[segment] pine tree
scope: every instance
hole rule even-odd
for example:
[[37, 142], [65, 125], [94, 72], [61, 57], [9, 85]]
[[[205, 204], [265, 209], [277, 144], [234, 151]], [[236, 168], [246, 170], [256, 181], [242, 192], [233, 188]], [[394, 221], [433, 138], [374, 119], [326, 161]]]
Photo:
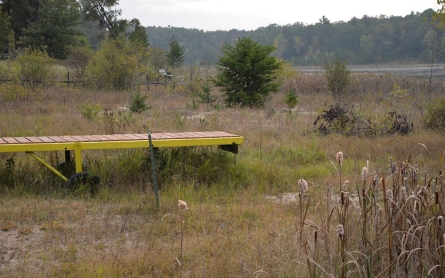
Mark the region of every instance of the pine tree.
[[244, 37], [237, 40], [234, 45], [225, 44], [222, 48], [223, 55], [216, 64], [218, 73], [215, 82], [216, 85], [222, 88], [225, 93], [225, 102], [227, 106], [232, 107], [238, 106], [243, 107], [263, 107], [271, 92], [278, 90], [279, 84], [277, 77], [278, 71], [282, 68], [282, 63], [270, 55], [276, 49], [274, 45], [260, 45], [257, 41]]

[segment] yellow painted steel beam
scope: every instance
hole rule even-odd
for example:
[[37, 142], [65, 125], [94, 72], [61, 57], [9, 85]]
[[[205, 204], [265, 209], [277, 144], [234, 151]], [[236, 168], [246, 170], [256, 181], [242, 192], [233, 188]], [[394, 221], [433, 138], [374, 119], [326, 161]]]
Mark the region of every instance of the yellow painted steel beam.
[[[149, 146], [148, 138], [145, 140], [108, 141], [94, 142], [77, 142], [55, 143], [27, 143], [23, 144], [19, 143], [15, 144], [0, 144], [0, 152], [26, 152], [38, 160], [48, 168], [54, 172], [47, 163], [39, 160], [34, 152], [45, 151], [66, 151], [64, 150], [74, 151], [76, 172], [78, 173], [82, 172], [82, 150], [95, 150], [118, 149], [141, 148], [148, 148]], [[175, 139], [156, 139], [152, 140], [153, 146], [158, 148], [167, 147], [184, 147], [199, 146], [222, 145], [231, 145], [235, 144], [239, 145], [244, 143], [244, 139], [241, 135], [234, 137], [199, 138]], [[55, 170], [57, 175], [59, 175], [57, 170]]]
[[[237, 144], [243, 144], [245, 138], [241, 137], [226, 137], [224, 138], [208, 138], [176, 139], [158, 139], [152, 140], [153, 146], [161, 148], [164, 147], [180, 147], [195, 146], [218, 145], [230, 145], [234, 143]], [[148, 148], [148, 140], [136, 140], [132, 141], [115, 141], [93, 142], [82, 142], [81, 145], [83, 150], [115, 149], [134, 148]]]
[[81, 142], [77, 142], [75, 145], [75, 163], [76, 173], [81, 173], [82, 171], [82, 152], [81, 154], [82, 148], [82, 144]]
[[68, 178], [67, 178], [56, 169], [53, 167], [43, 159], [33, 152], [25, 152], [29, 155], [35, 159], [39, 162], [46, 167], [55, 174], [64, 180], [65, 182], [68, 181]]
[[74, 141], [73, 143], [37, 143], [31, 144], [33, 143], [19, 144], [0, 144], [0, 152], [23, 152], [30, 151], [34, 152], [41, 151], [51, 151], [70, 150], [74, 150], [75, 145]]
[[[37, 143], [15, 144], [0, 144], [0, 152], [25, 152], [29, 151], [33, 152], [44, 151], [50, 151], [73, 150], [80, 148], [80, 150], [95, 150], [114, 149], [137, 148], [148, 148], [148, 139], [146, 140], [137, 140], [115, 141], [89, 142], [78, 142], [56, 143]], [[240, 136], [238, 137], [201, 138], [175, 139], [154, 139], [152, 142], [154, 147], [180, 147], [195, 146], [218, 145], [244, 144], [244, 138]]]

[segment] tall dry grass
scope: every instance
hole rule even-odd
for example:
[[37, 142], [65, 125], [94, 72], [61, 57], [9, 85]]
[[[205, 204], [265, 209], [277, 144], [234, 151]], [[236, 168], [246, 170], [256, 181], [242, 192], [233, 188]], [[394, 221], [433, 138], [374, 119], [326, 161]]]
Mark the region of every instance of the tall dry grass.
[[[305, 277], [414, 277], [443, 275], [443, 160], [443, 134], [423, 130], [420, 125], [421, 109], [415, 108], [408, 100], [405, 105], [413, 109], [414, 133], [409, 135], [367, 138], [332, 135], [323, 138], [313, 133], [313, 122], [325, 103], [332, 103], [321, 76], [300, 74], [282, 85], [298, 88], [299, 102], [291, 118], [284, 102], [285, 90], [273, 95], [264, 109], [208, 109], [205, 105], [191, 106], [193, 89], [178, 86], [176, 91], [171, 88], [158, 86], [147, 92], [143, 86], [141, 92], [148, 95], [146, 102], [152, 108], [141, 114], [131, 113], [123, 107], [130, 107], [131, 92], [102, 92], [61, 86], [26, 100], [6, 98], [0, 93], [0, 134], [6, 136], [64, 135], [222, 130], [245, 136], [239, 155], [223, 154], [213, 148], [171, 153], [166, 149], [162, 155], [174, 161], [162, 168], [166, 178], [160, 193], [160, 210], [156, 208], [144, 150], [90, 151], [84, 153], [88, 169], [98, 174], [102, 180], [97, 197], [66, 194], [56, 189], [62, 185], [52, 174], [24, 154], [0, 154], [1, 170], [6, 170], [7, 159], [12, 156], [15, 162], [13, 179], [2, 180], [0, 215], [1, 276], [12, 277]], [[420, 80], [392, 76], [354, 75], [346, 101], [361, 105], [363, 115], [371, 115], [377, 111], [385, 111], [377, 103], [394, 89], [394, 83], [407, 90], [410, 97], [425, 90]], [[42, 153], [44, 158], [54, 164], [63, 160], [63, 153]], [[98, 104], [101, 113], [89, 119], [85, 117], [85, 109], [91, 109]], [[178, 210], [178, 199], [186, 201], [191, 213]], [[300, 192], [298, 181], [305, 179], [309, 188]], [[341, 170], [335, 156], [340, 150], [343, 154]], [[439, 97], [441, 90], [438, 86], [433, 97]], [[221, 93], [215, 89], [212, 93], [221, 97]], [[364, 165], [368, 174], [361, 176]]]

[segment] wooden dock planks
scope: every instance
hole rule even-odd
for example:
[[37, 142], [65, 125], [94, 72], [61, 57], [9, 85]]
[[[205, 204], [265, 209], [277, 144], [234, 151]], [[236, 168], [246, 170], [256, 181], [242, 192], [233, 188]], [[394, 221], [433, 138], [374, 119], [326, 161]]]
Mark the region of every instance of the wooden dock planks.
[[[51, 151], [56, 149], [73, 150], [81, 145], [80, 149], [103, 149], [126, 148], [135, 148], [148, 147], [148, 134], [134, 134], [127, 133], [123, 134], [97, 135], [45, 136], [9, 137], [0, 137], [0, 152], [35, 151]], [[204, 132], [179, 132], [152, 133], [151, 136], [155, 146], [155, 143], [162, 147], [200, 146], [207, 145], [222, 145], [241, 144], [245, 141], [241, 136], [221, 131], [208, 131]]]

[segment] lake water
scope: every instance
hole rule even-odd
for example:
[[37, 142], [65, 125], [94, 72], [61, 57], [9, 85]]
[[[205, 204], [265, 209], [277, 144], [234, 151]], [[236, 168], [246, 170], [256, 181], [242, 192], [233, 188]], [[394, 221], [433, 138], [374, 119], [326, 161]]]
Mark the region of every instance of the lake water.
[[[434, 77], [438, 77], [445, 76], [445, 72], [444, 68], [445, 64], [434, 64], [434, 66], [424, 64], [422, 65], [386, 65], [364, 66], [347, 66], [352, 72], [371, 73], [391, 73], [409, 76], [423, 76], [427, 77], [431, 75], [431, 70]], [[301, 67], [297, 68], [304, 72], [311, 73], [322, 72], [321, 67]]]

